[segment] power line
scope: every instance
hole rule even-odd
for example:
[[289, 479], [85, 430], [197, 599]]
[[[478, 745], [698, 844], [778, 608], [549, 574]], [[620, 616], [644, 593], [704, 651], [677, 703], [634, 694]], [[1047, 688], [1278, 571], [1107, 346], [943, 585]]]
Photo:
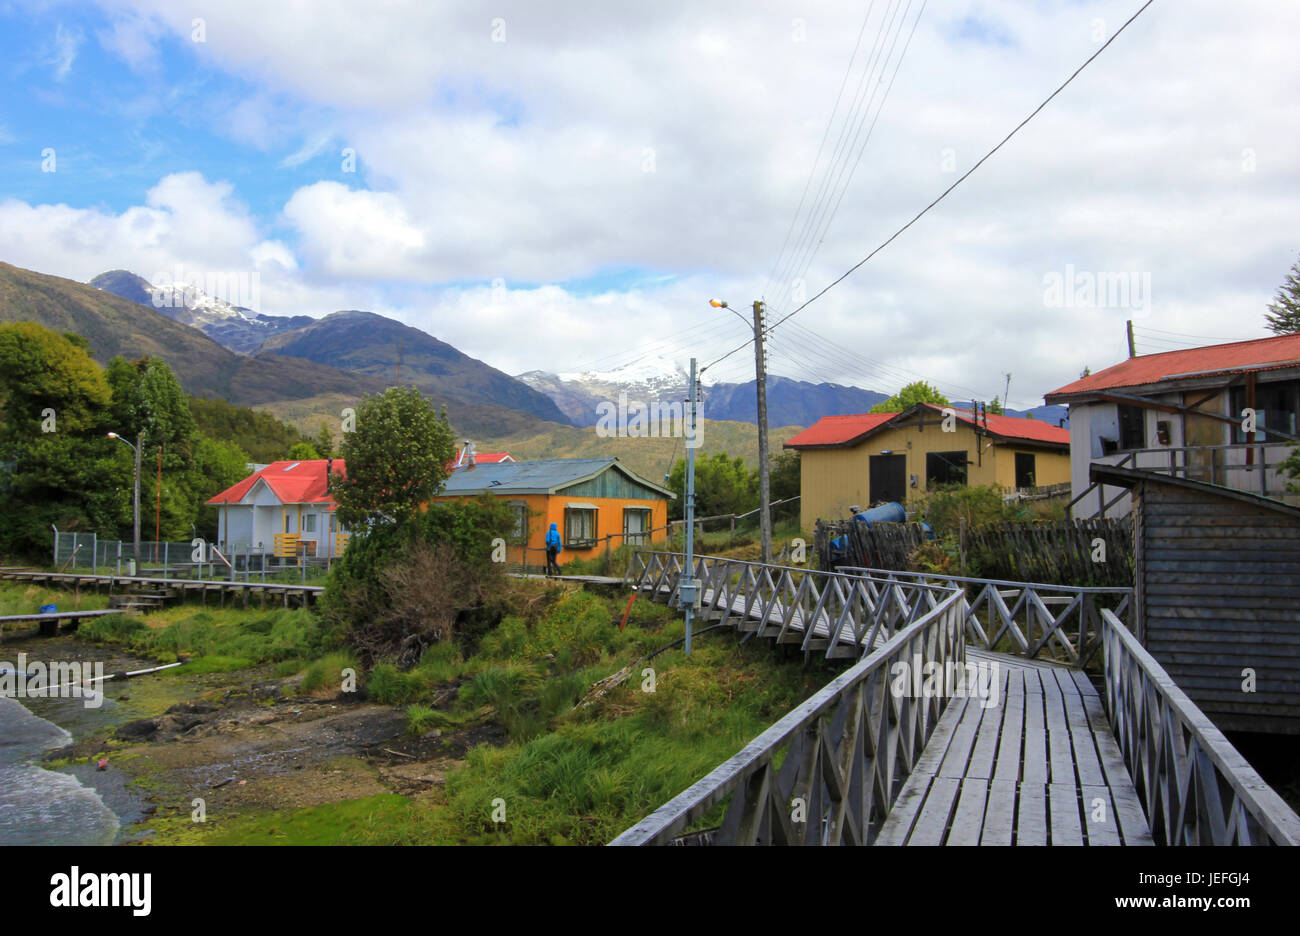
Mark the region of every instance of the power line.
[[1053, 100], [1062, 91], [1156, 0], [1147, 0], [1106, 42], [1082, 63], [1069, 77], [985, 155], [930, 203], [865, 257], [800, 306], [768, 327], [769, 332], [825, 294], [853, 273], [891, 243], [945, 198], [999, 150]]
[[[838, 166], [829, 168], [822, 186], [825, 196], [810, 214], [806, 224], [809, 234], [790, 271], [794, 275], [786, 277], [772, 305], [778, 310], [782, 307], [794, 282], [805, 275], [830, 228], [865, 151], [877, 122], [894, 84], [928, 0], [923, 1], [888, 81], [872, 116], [872, 104], [882, 83], [912, 5], [912, 0], [908, 0], [907, 6], [896, 20], [897, 25], [889, 42], [889, 50], [881, 61], [879, 75], [866, 85], [872, 91], [858, 117], [847, 122], [841, 133], [843, 157]], [[847, 159], [856, 146], [857, 153], [851, 160]], [[869, 64], [864, 83], [873, 70]], [[885, 46], [882, 38], [878, 51]], [[852, 127], [852, 137], [847, 136]], [[859, 136], [863, 140], [858, 147]]]
[[764, 286], [763, 293], [766, 293], [768, 286], [776, 281], [776, 271], [784, 255], [810, 188], [832, 127], [858, 52], [875, 4], [875, 0], [871, 0], [867, 13], [863, 20], [848, 64], [816, 155], [802, 194], [782, 245]]
[[1150, 328], [1145, 326], [1141, 326], [1134, 324], [1134, 331], [1146, 332], [1163, 335], [1222, 343], [1231, 343], [1237, 341], [1250, 339], [1211, 337], [1210, 336], [1192, 335]]

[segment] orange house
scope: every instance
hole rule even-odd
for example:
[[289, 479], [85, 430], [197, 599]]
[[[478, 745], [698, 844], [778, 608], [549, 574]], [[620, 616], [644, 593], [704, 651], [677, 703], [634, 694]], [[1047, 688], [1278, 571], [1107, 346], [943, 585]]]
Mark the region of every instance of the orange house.
[[516, 511], [515, 527], [507, 544], [508, 562], [537, 567], [545, 567], [545, 536], [552, 523], [556, 524], [564, 547], [557, 560], [562, 565], [576, 558], [589, 558], [625, 543], [647, 545], [667, 540], [667, 501], [674, 496], [668, 489], [640, 477], [614, 458], [595, 459], [562, 459], [482, 464], [454, 471], [437, 500], [467, 499], [487, 494], [505, 499]]

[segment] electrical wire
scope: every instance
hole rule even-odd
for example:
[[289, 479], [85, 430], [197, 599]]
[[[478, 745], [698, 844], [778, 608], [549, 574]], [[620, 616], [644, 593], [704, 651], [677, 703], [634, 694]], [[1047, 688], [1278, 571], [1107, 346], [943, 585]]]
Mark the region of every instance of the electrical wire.
[[894, 63], [893, 70], [868, 125], [867, 118], [871, 112], [876, 92], [882, 83], [912, 5], [912, 0], [908, 0], [908, 4], [897, 21], [888, 52], [882, 62], [879, 76], [870, 83], [871, 94], [847, 144], [846, 155], [856, 147], [856, 156], [850, 161], [842, 160], [819, 215], [814, 214], [812, 232], [795, 269], [797, 275], [787, 278], [773, 306], [778, 312], [783, 309], [786, 298], [795, 281], [804, 277], [827, 234], [859, 165], [897, 76], [925, 9], [927, 0], [923, 0], [901, 51]]
[[976, 171], [1008, 142], [1058, 95], [1093, 61], [1105, 51], [1155, 0], [1147, 1], [1127, 20], [1059, 86], [1013, 129], [978, 161], [939, 195], [886, 240], [816, 294], [773, 324], [767, 330], [773, 330], [824, 295], [866, 263], [901, 235], [945, 198]]

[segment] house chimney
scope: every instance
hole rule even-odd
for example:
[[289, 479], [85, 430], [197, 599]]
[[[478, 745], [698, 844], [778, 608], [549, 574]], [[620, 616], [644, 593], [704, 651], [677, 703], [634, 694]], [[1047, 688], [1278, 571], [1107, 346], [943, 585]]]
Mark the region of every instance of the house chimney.
[[476, 466], [475, 455], [475, 448], [473, 443], [467, 438], [463, 452], [463, 458], [466, 463], [467, 470], [471, 470]]
[[329, 477], [332, 472], [332, 467], [333, 457], [328, 457], [327, 462], [325, 474], [325, 478], [327, 486], [329, 482]]

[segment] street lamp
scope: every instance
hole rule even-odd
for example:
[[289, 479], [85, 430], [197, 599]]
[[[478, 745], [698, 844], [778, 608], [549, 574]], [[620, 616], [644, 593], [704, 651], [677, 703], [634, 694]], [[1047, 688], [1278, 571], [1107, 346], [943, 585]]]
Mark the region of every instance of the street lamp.
[[133, 526], [134, 542], [133, 561], [138, 562], [140, 546], [140, 489], [142, 433], [138, 434], [136, 444], [132, 444], [125, 438], [114, 432], [108, 432], [108, 437], [122, 442], [132, 448], [134, 455], [134, 495]]

